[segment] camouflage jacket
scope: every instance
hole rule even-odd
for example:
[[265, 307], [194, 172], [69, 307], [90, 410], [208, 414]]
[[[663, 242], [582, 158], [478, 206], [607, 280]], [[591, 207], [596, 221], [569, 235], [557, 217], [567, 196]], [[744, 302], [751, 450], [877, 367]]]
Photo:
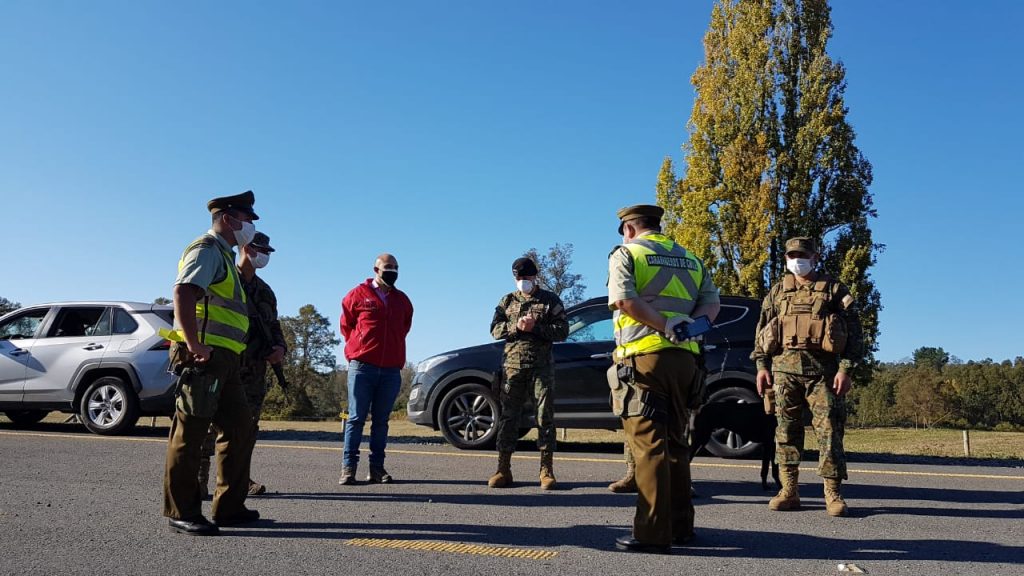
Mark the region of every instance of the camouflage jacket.
[[[763, 300], [759, 320], [755, 334], [755, 344], [751, 357], [756, 363], [758, 370], [767, 370], [799, 375], [831, 375], [838, 371], [849, 372], [863, 356], [863, 333], [858, 313], [848, 289], [843, 285], [824, 274], [819, 273], [815, 280], [825, 280], [829, 282], [829, 311], [838, 315], [845, 323], [847, 338], [845, 347], [842, 353], [838, 354], [817, 350], [797, 350], [789, 349], [775, 355], [769, 355], [762, 347], [761, 339], [757, 337], [772, 319], [779, 316], [783, 290], [783, 282], [781, 281], [772, 286], [768, 294]], [[810, 291], [810, 285], [797, 286], [797, 291]]]
[[[491, 325], [492, 336], [499, 340], [505, 340], [504, 355], [504, 365], [511, 367], [541, 366], [553, 363], [552, 343], [564, 340], [568, 334], [568, 324], [565, 309], [559, 297], [551, 292], [538, 288], [532, 295], [525, 295], [518, 291], [507, 294], [500, 300], [495, 310]], [[532, 333], [519, 331], [516, 326], [519, 319], [531, 314], [536, 320]]]
[[276, 296], [270, 286], [257, 275], [253, 276], [252, 280], [248, 281], [240, 274], [243, 289], [246, 295], [250, 324], [247, 339], [247, 346], [242, 356], [242, 364], [254, 364], [264, 360], [271, 353], [271, 349], [275, 346], [287, 348], [278, 317]]

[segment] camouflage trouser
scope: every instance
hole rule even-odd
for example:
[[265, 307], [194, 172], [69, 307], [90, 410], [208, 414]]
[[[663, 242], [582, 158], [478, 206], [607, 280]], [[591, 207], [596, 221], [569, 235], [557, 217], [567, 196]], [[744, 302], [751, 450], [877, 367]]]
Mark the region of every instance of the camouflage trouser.
[[624, 442], [624, 458], [626, 465], [631, 465], [629, 464], [635, 465], [635, 458], [629, 445], [628, 440]]
[[846, 459], [843, 446], [843, 439], [846, 417], [846, 411], [844, 399], [836, 395], [832, 388], [834, 375], [811, 376], [774, 372], [773, 376], [778, 424], [776, 433], [777, 451], [777, 463], [781, 466], [797, 466], [801, 460], [805, 437], [804, 410], [809, 409], [812, 416], [812, 425], [818, 440], [819, 452], [818, 475], [824, 478], [847, 479]]
[[[253, 425], [251, 442], [252, 446], [248, 448], [249, 459], [255, 443], [258, 424], [263, 403], [267, 392], [266, 379], [265, 375], [267, 366], [265, 362], [260, 362], [243, 366], [240, 371], [240, 377], [253, 421]], [[209, 431], [202, 444], [200, 470], [200, 481], [204, 480], [204, 474], [208, 477], [211, 459], [215, 452], [215, 444], [218, 433], [215, 426], [211, 424]]]
[[519, 436], [519, 427], [523, 409], [528, 399], [532, 398], [535, 409], [538, 432], [537, 446], [540, 451], [555, 451], [556, 435], [553, 418], [554, 388], [554, 380], [553, 365], [534, 367], [505, 367], [505, 378], [500, 395], [501, 411], [497, 432], [497, 448], [499, 452], [514, 452]]

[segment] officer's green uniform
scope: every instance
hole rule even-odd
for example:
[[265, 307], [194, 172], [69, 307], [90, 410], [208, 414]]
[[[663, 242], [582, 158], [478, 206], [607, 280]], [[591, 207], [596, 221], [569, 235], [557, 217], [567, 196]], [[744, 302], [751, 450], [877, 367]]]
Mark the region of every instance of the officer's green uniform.
[[[795, 483], [804, 445], [804, 411], [810, 409], [819, 447], [819, 477], [840, 481], [848, 478], [843, 441], [846, 413], [845, 400], [834, 393], [833, 384], [836, 373], [850, 371], [863, 352], [862, 328], [851, 295], [845, 286], [823, 273], [812, 273], [807, 283], [799, 283], [793, 274], [786, 274], [782, 282], [775, 284], [764, 299], [756, 333], [755, 348], [751, 355], [759, 370], [771, 370], [778, 422], [776, 436], [778, 464], [782, 467], [783, 491], [795, 497]], [[786, 241], [786, 252], [801, 252], [809, 256], [818, 252], [814, 241], [808, 238], [794, 238]], [[786, 485], [791, 479], [794, 483], [792, 492], [787, 492]]]
[[[197, 477], [202, 443], [212, 423], [221, 431], [217, 442], [218, 478], [212, 508], [213, 521], [226, 523], [247, 515], [244, 505], [249, 474], [245, 451], [250, 442], [251, 417], [240, 379], [240, 353], [244, 351], [248, 324], [246, 299], [234, 263], [235, 257], [229, 243], [211, 230], [188, 246], [182, 256], [175, 284], [194, 285], [206, 292], [196, 305], [196, 317], [200, 340], [213, 348], [209, 360], [199, 365], [190, 359], [180, 330], [162, 333], [174, 342], [171, 348], [172, 363], [183, 366], [167, 447], [164, 483], [164, 515], [172, 519], [189, 521], [202, 518], [201, 500]], [[252, 212], [253, 197], [250, 193], [213, 200], [207, 205], [211, 212], [229, 209]]]
[[[617, 309], [617, 301], [642, 298], [666, 318], [691, 314], [698, 306], [719, 302], [718, 292], [700, 260], [665, 236], [656, 232], [646, 232], [625, 245], [614, 249], [609, 258], [609, 306], [615, 310], [616, 362], [624, 371], [632, 373], [632, 382], [613, 391], [617, 411], [622, 417], [629, 449], [635, 459], [635, 475], [638, 494], [632, 537], [642, 546], [666, 548], [674, 541], [685, 541], [693, 536], [694, 515], [690, 487], [690, 476], [686, 430], [689, 396], [699, 377], [697, 366], [698, 345], [694, 342], [673, 343], [659, 332]], [[619, 210], [618, 215], [623, 223], [643, 215], [658, 221], [664, 212], [657, 206], [640, 205]]]
[[[246, 296], [250, 327], [246, 348], [241, 357], [240, 377], [253, 421], [250, 447], [247, 451], [251, 469], [251, 458], [258, 434], [258, 426], [263, 403], [268, 390], [266, 356], [270, 354], [275, 346], [287, 349], [278, 317], [276, 296], [270, 286], [256, 274], [248, 282], [240, 273], [240, 279]], [[209, 478], [210, 460], [214, 453], [217, 429], [212, 425], [203, 445], [199, 476], [201, 490], [205, 488]], [[269, 237], [258, 231], [251, 244], [273, 252], [273, 248], [269, 246]], [[248, 490], [250, 495], [264, 493], [265, 487], [249, 479]]]

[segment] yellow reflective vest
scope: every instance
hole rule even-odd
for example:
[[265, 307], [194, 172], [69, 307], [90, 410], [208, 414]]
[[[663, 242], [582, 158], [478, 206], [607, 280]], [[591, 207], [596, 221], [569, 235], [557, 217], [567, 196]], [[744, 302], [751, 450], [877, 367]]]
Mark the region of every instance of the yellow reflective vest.
[[[245, 350], [249, 321], [246, 297], [239, 278], [232, 253], [221, 248], [214, 237], [207, 234], [188, 246], [183, 253], [178, 265], [179, 272], [185, 263], [185, 257], [191, 250], [211, 246], [215, 247], [223, 256], [226, 272], [224, 279], [208, 286], [206, 296], [196, 303], [196, 315], [200, 341], [208, 345], [223, 348], [239, 353]], [[172, 341], [185, 342], [180, 329], [172, 331], [161, 331], [161, 335]]]
[[[650, 304], [665, 318], [691, 314], [696, 305], [705, 273], [704, 265], [695, 257], [663, 234], [656, 233], [643, 236], [624, 245], [632, 257], [634, 277], [638, 296]], [[614, 316], [615, 335], [617, 347], [615, 352], [616, 358], [625, 358], [669, 348], [679, 348], [698, 354], [699, 348], [696, 342], [674, 344], [656, 330], [616, 309]]]

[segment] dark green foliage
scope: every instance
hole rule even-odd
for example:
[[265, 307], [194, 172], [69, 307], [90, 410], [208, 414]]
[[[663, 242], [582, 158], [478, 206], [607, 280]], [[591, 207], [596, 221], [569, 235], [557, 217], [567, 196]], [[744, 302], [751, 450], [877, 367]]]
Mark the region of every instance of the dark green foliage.
[[997, 363], [989, 359], [964, 363], [954, 362], [942, 348], [923, 347], [915, 350], [912, 362], [888, 363], [875, 366], [869, 384], [855, 387], [850, 396], [851, 424], [857, 426], [886, 426], [895, 425], [1010, 430], [1024, 429], [1024, 357]]

